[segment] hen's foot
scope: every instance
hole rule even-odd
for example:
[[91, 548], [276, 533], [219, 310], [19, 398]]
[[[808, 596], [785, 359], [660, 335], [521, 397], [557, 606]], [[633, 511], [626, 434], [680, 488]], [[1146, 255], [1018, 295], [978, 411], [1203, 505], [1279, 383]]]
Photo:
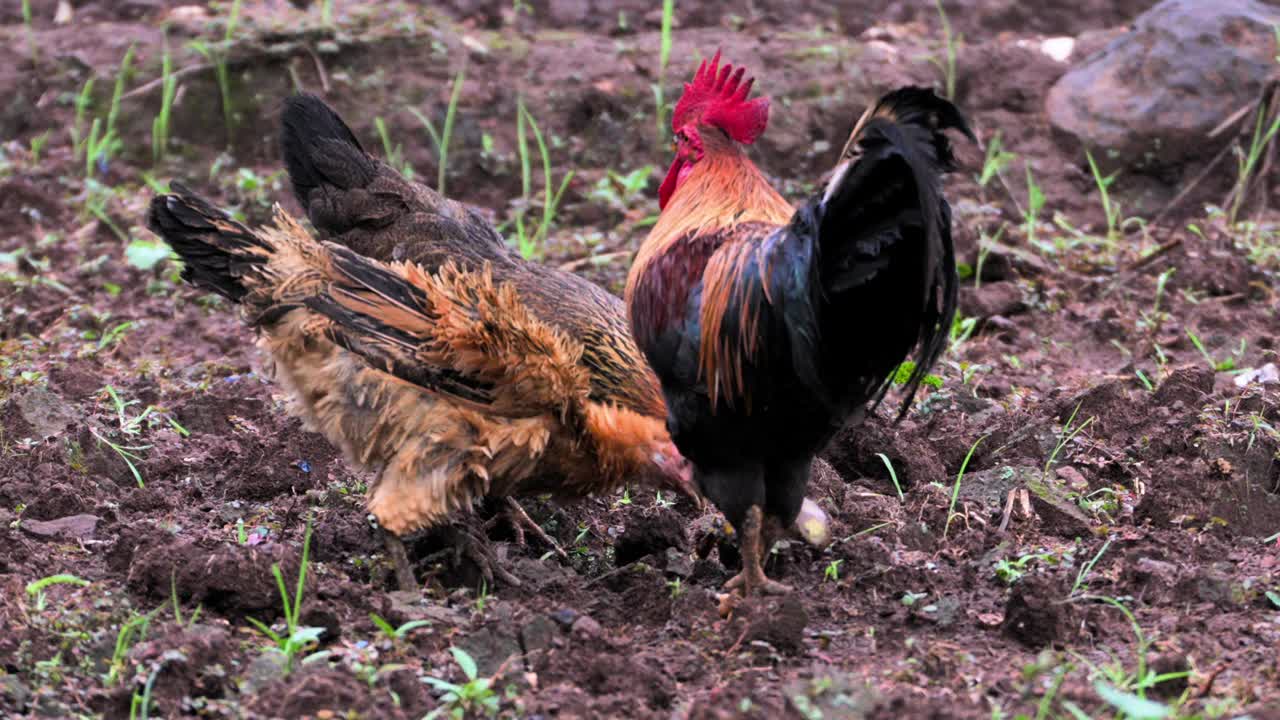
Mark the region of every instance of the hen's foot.
[[567, 561], [569, 556], [559, 543], [549, 536], [541, 526], [531, 518], [516, 499], [509, 497], [505, 500], [506, 507], [503, 513], [511, 524], [516, 534], [516, 542], [521, 545], [526, 545], [525, 534], [526, 530], [550, 547], [561, 558]]
[[464, 556], [476, 565], [485, 581], [491, 586], [496, 579], [504, 584], [516, 587], [521, 586], [521, 581], [504, 568], [495, 551], [492, 543], [477, 524], [461, 520], [443, 529], [450, 535], [449, 541], [454, 553], [455, 562], [460, 562]]

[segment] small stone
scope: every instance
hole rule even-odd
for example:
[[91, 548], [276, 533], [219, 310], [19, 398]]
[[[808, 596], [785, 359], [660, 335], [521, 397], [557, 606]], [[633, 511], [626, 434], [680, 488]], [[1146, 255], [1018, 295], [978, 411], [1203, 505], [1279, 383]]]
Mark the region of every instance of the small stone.
[[666, 552], [666, 572], [681, 578], [687, 578], [692, 575], [694, 566], [693, 559], [689, 554], [675, 547], [669, 547]]
[[589, 616], [583, 615], [574, 622], [570, 633], [577, 639], [595, 639], [603, 636], [603, 628], [598, 622]]
[[1086, 492], [1089, 488], [1089, 484], [1080, 471], [1073, 467], [1069, 466], [1065, 466], [1057, 469], [1056, 474], [1066, 487], [1071, 490], [1077, 492]]
[[967, 316], [981, 318], [990, 318], [994, 316], [1008, 316], [1023, 312], [1026, 307], [1020, 287], [1015, 282], [1003, 281], [983, 284], [980, 288], [969, 288], [967, 285], [959, 300], [961, 312]]
[[287, 671], [287, 661], [283, 654], [273, 652], [267, 652], [259, 655], [251, 661], [245, 672], [242, 688], [243, 693], [251, 695], [275, 681], [285, 676]]
[[48, 521], [32, 520], [24, 520], [21, 524], [21, 528], [29, 534], [40, 538], [59, 538], [86, 539], [92, 537], [100, 520], [97, 516], [86, 514], [80, 514]]
[[56, 393], [43, 388], [32, 388], [16, 398], [16, 403], [21, 416], [35, 431], [42, 439], [61, 434], [67, 425], [75, 420], [77, 415], [72, 406]]
[[551, 646], [560, 631], [555, 622], [543, 615], [538, 615], [531, 619], [521, 630], [521, 641], [526, 654], [545, 650]]
[[552, 613], [550, 617], [564, 628], [568, 628], [572, 626], [579, 616], [578, 612], [570, 608], [563, 608]]

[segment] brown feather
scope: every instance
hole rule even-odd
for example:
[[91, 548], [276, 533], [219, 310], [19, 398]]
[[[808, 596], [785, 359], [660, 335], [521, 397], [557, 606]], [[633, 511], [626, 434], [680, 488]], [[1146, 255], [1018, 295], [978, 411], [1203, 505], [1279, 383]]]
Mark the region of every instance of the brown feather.
[[[280, 209], [274, 226], [252, 232], [191, 195], [169, 195], [153, 201], [153, 214], [174, 213], [153, 223], [176, 248], [201, 248], [201, 258], [221, 252], [236, 262], [210, 265], [204, 278], [221, 267], [245, 267], [235, 279], [248, 317], [259, 318], [260, 346], [273, 358], [276, 376], [291, 398], [291, 409], [338, 448], [353, 465], [380, 471], [367, 499], [368, 508], [389, 531], [399, 534], [434, 525], [484, 496], [543, 491], [572, 496], [614, 489], [629, 480], [665, 485], [671, 482], [657, 461], [671, 446], [662, 419], [616, 403], [591, 400], [591, 372], [583, 365], [584, 345], [534, 313], [512, 283], [497, 283], [489, 266], [466, 270], [448, 262], [433, 273], [413, 263], [382, 264], [315, 240]], [[423, 378], [446, 377], [452, 384], [419, 385], [393, 373], [404, 367], [424, 368]], [[456, 385], [492, 388], [469, 398], [452, 391]]]

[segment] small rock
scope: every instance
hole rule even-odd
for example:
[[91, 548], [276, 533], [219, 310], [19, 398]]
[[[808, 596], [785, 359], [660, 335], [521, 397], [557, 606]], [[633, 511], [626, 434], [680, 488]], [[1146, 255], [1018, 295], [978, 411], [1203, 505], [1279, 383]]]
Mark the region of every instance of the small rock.
[[521, 640], [525, 653], [528, 654], [545, 650], [551, 646], [560, 631], [555, 622], [546, 616], [542, 615], [537, 615], [524, 625], [521, 631]]
[[70, 404], [54, 392], [41, 388], [33, 388], [16, 397], [16, 403], [22, 417], [42, 439], [61, 434], [67, 425], [77, 419], [77, 414]]
[[1022, 292], [1016, 283], [1007, 281], [984, 284], [976, 289], [966, 286], [960, 297], [960, 311], [967, 316], [981, 318], [1014, 315], [1025, 310]]
[[1045, 532], [1066, 538], [1087, 537], [1092, 533], [1092, 524], [1073, 500], [1068, 497], [1066, 491], [1055, 482], [1037, 478], [1028, 480], [1027, 484], [1033, 508], [1042, 521], [1042, 527]]
[[1069, 71], [1050, 90], [1045, 105], [1052, 126], [1089, 146], [1115, 152], [1114, 162], [1127, 165], [1150, 158], [1169, 165], [1206, 151], [1206, 135], [1237, 109], [1254, 102], [1275, 69], [1273, 26], [1280, 22], [1280, 9], [1255, 0], [1164, 0], [1137, 18], [1129, 32], [1108, 44], [1102, 51]]
[[5, 703], [6, 706], [20, 710], [25, 709], [30, 697], [30, 691], [17, 675], [0, 675], [0, 695], [8, 698], [9, 702]]
[[100, 520], [97, 516], [86, 514], [79, 514], [48, 521], [32, 520], [24, 520], [21, 524], [21, 528], [30, 535], [43, 538], [59, 538], [86, 539], [92, 537]]
[[1274, 363], [1268, 363], [1258, 368], [1246, 370], [1235, 377], [1234, 384], [1238, 387], [1245, 387], [1255, 384], [1263, 385], [1274, 384], [1280, 384], [1280, 371]]
[[273, 652], [266, 652], [259, 655], [251, 661], [245, 672], [242, 685], [242, 692], [247, 695], [252, 695], [273, 682], [285, 676], [287, 671], [287, 660], [282, 654]]
[[580, 640], [601, 638], [603, 634], [603, 629], [599, 622], [588, 616], [583, 615], [574, 622], [571, 629], [571, 633], [573, 637]]
[[742, 614], [746, 616], [748, 624], [745, 635], [746, 641], [764, 641], [783, 654], [795, 655], [804, 651], [804, 636], [808, 621], [808, 614], [799, 598], [793, 593], [776, 600], [751, 598], [742, 602], [739, 609]]
[[669, 547], [666, 552], [666, 561], [665, 568], [666, 572], [681, 578], [687, 578], [692, 575], [694, 564], [693, 559], [689, 554], [674, 547]]
[[554, 612], [550, 615], [551, 619], [559, 624], [566, 629], [572, 626], [579, 616], [578, 612], [570, 608], [563, 608]]
[[1056, 476], [1061, 480], [1065, 487], [1075, 492], [1084, 492], [1088, 490], [1089, 486], [1088, 482], [1080, 471], [1070, 466], [1066, 466], [1056, 469]]
[[683, 516], [669, 508], [655, 508], [628, 522], [624, 531], [614, 545], [616, 566], [621, 567], [650, 555], [660, 556], [670, 547], [687, 548]]
[[480, 629], [460, 641], [458, 645], [475, 660], [480, 675], [493, 675], [510, 658], [522, 653], [516, 630], [510, 625], [503, 623], [495, 623]]
[[1070, 639], [1074, 625], [1074, 611], [1071, 603], [1057, 600], [1066, 595], [1063, 588], [1044, 578], [1030, 575], [1014, 586], [1006, 605], [1002, 628], [1005, 633], [1029, 648], [1038, 649]]

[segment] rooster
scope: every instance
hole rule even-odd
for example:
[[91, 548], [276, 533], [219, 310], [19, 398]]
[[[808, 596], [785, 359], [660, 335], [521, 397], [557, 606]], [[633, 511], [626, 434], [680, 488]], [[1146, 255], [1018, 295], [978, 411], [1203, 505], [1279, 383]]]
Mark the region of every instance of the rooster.
[[701, 64], [673, 111], [675, 158], [659, 190], [660, 217], [640, 249], [628, 276], [625, 298], [633, 335], [660, 380], [668, 409], [667, 426], [677, 447], [693, 464], [696, 485], [740, 532], [743, 570], [725, 585], [744, 594], [788, 592], [788, 587], [764, 575], [765, 527], [788, 526], [800, 510], [814, 457], [843, 425], [860, 420], [879, 403], [903, 363], [915, 352], [901, 409], [904, 414], [922, 378], [943, 350], [956, 307], [957, 282], [948, 205], [940, 190], [940, 176], [954, 166], [946, 128], [974, 137], [956, 108], [927, 89], [908, 87], [888, 93], [859, 119], [824, 189], [797, 210], [779, 195], [745, 153], [767, 126], [768, 99], [748, 99], [754, 81], [716, 55]]
[[[545, 492], [571, 497], [613, 490], [632, 480], [666, 489], [689, 489], [687, 463], [674, 449], [661, 419], [662, 401], [656, 390], [646, 396], [643, 361], [627, 361], [627, 332], [608, 323], [611, 296], [568, 274], [540, 273], [533, 287], [497, 261], [465, 264], [449, 260], [427, 267], [412, 261], [377, 262], [338, 244], [317, 241], [279, 208], [274, 227], [253, 231], [175, 183], [174, 192], [153, 198], [147, 224], [183, 258], [184, 280], [240, 303], [302, 418], [359, 466], [378, 470], [366, 503], [384, 529], [400, 588], [416, 586], [400, 535], [437, 525], [481, 498]], [[511, 583], [519, 582], [484, 557], [481, 568]], [[580, 323], [585, 332], [577, 334], [548, 318]]]

